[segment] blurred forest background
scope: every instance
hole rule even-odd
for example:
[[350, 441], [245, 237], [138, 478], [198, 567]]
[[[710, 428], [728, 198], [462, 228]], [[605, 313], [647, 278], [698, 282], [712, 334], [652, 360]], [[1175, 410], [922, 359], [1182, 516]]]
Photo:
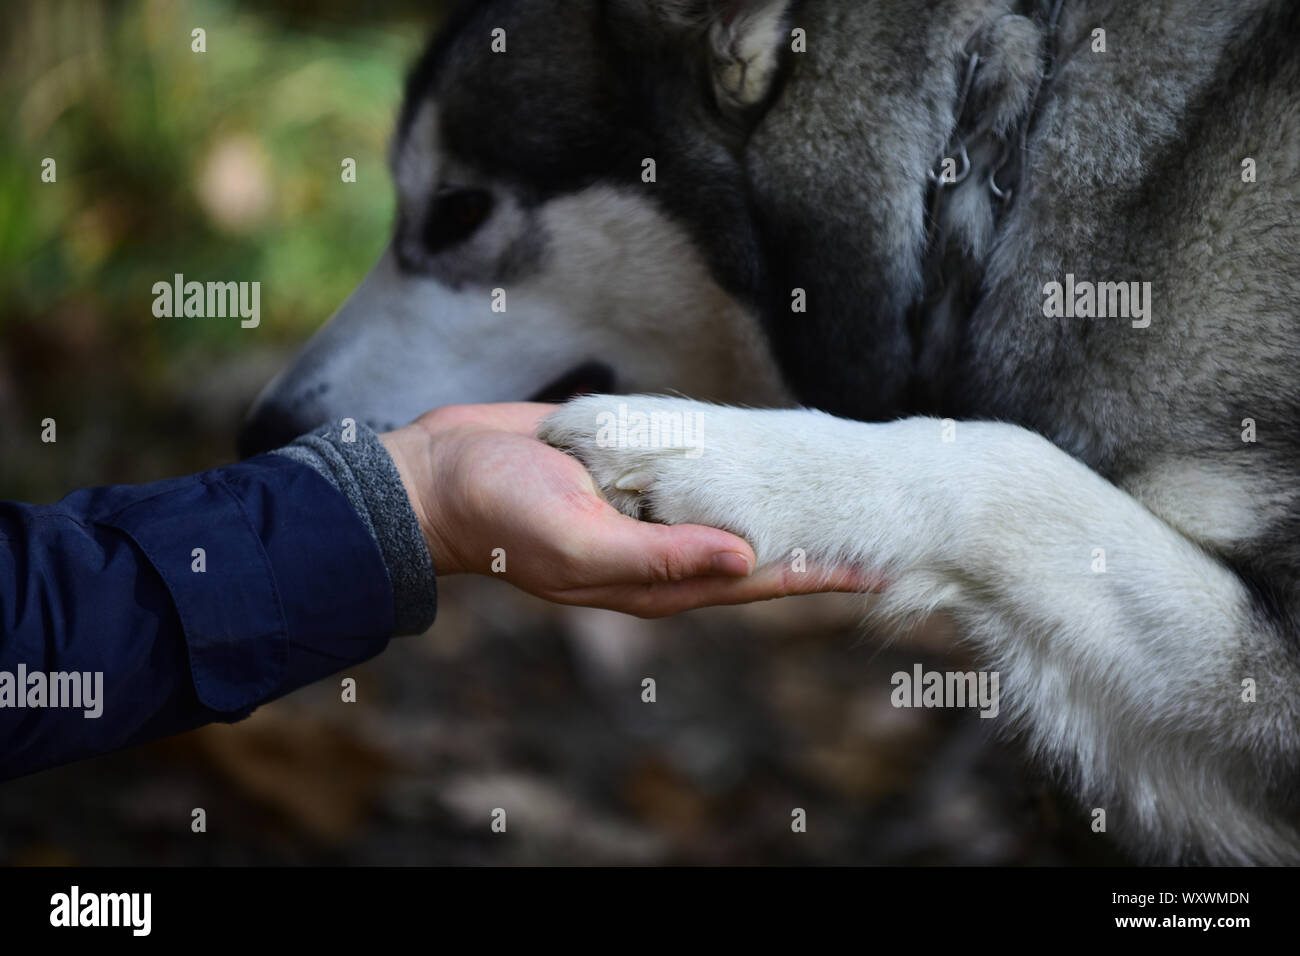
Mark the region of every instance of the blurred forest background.
[[[544, 605], [493, 581], [442, 580], [439, 621], [428, 636], [396, 640], [383, 657], [345, 673], [358, 679], [359, 702], [342, 704], [335, 679], [260, 709], [252, 718], [0, 785], [0, 863], [169, 864], [201, 863], [522, 864], [743, 863], [1088, 863], [1120, 860], [1087, 818], [971, 712], [896, 710], [888, 702], [893, 671], [969, 666], [942, 627], [893, 643], [860, 635], [857, 604], [846, 596], [819, 596], [651, 621]], [[151, 481], [231, 462], [237, 424], [256, 392], [348, 294], [383, 248], [394, 205], [384, 156], [405, 70], [445, 7], [429, 0], [273, 0], [244, 4], [214, 0], [21, 0], [6, 5], [0, 97], [0, 498], [50, 503], [78, 486]], [[154, 318], [152, 285], [180, 272], [190, 279], [260, 279], [262, 324], [255, 330], [224, 320]], [[490, 832], [492, 808], [508, 808], [508, 832]], [[208, 833], [190, 832], [192, 808], [207, 810]], [[357, 160], [357, 183], [340, 182], [342, 158]], [[641, 679], [656, 678], [658, 702], [641, 702]], [[807, 810], [807, 833], [791, 833], [792, 808]], [[57, 420], [58, 442], [40, 441], [42, 419]], [[190, 52], [193, 28], [206, 29], [207, 53]], [[43, 158], [57, 160], [57, 183], [40, 181]]]

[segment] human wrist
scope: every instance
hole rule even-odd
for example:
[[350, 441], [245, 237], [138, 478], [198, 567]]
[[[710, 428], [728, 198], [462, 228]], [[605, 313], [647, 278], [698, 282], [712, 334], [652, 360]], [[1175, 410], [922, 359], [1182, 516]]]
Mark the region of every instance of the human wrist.
[[320, 474], [348, 499], [355, 513], [380, 549], [392, 588], [395, 633], [410, 634], [426, 631], [436, 613], [436, 579], [427, 541], [391, 452], [373, 431], [357, 422], [350, 433], [333, 425], [323, 426], [272, 453], [298, 461]]
[[463, 572], [464, 568], [456, 555], [439, 500], [446, 490], [446, 483], [437, 477], [437, 434], [421, 420], [378, 436], [392, 459], [417, 520], [436, 573], [441, 576]]

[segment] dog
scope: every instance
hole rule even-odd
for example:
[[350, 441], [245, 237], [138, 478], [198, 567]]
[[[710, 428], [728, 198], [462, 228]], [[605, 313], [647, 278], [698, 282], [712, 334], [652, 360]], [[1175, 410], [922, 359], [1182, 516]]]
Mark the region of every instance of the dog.
[[[1065, 775], [1086, 822], [1102, 811], [1112, 834], [1145, 860], [1228, 863], [1300, 861], [1300, 217], [1300, 6], [1283, 0], [491, 0], [455, 11], [410, 74], [390, 158], [400, 209], [390, 246], [352, 297], [256, 402], [240, 443], [251, 454], [348, 414], [385, 430], [443, 403], [570, 399], [543, 426], [541, 438], [580, 457], [616, 506], [659, 521], [713, 524], [746, 536], [763, 563], [810, 556], [862, 564], [889, 582], [874, 610], [899, 623], [946, 611], [1001, 681], [1004, 712], [1038, 758]], [[646, 437], [691, 421], [694, 446]]]

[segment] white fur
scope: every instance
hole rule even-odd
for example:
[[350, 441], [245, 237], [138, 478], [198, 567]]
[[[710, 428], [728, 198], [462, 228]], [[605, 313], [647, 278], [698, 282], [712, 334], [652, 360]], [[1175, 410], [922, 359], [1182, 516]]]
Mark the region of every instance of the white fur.
[[[500, 190], [492, 217], [465, 247], [432, 264], [429, 276], [401, 272], [390, 249], [291, 368], [270, 384], [257, 402], [300, 410], [304, 421], [336, 420], [347, 415], [393, 428], [438, 405], [517, 400], [531, 395], [584, 360], [597, 359], [613, 367], [620, 389], [671, 388], [712, 400], [733, 401], [743, 396], [770, 404], [789, 404], [789, 396], [761, 330], [749, 311], [719, 286], [685, 230], [635, 192], [602, 184], [546, 202], [525, 219], [509, 194]], [[507, 311], [492, 311], [493, 283], [448, 281], [438, 271], [465, 273], [478, 267], [467, 258], [492, 255], [524, 233], [545, 237], [539, 264], [518, 280], [503, 283]], [[438, 164], [422, 160], [410, 148], [395, 160], [403, 191], [420, 189], [410, 178], [426, 174]], [[702, 329], [695, 318], [703, 313], [711, 319]]]
[[[584, 361], [598, 360], [612, 367], [619, 389], [672, 388], [710, 400], [733, 401], [743, 397], [771, 404], [789, 404], [790, 398], [759, 324], [747, 308], [723, 290], [685, 229], [635, 190], [599, 184], [526, 209], [511, 190], [442, 153], [436, 104], [422, 103], [391, 159], [400, 204], [411, 221], [419, 224], [438, 188], [450, 185], [487, 188], [495, 198], [491, 216], [468, 240], [432, 257], [415, 272], [399, 270], [391, 246], [344, 304], [290, 367], [268, 385], [254, 405], [253, 415], [266, 405], [292, 413], [305, 427], [351, 415], [382, 429], [396, 427], [439, 405], [518, 400], [532, 395]], [[534, 256], [509, 279], [489, 279], [522, 246]], [[505, 293], [505, 312], [492, 309], [497, 289]], [[711, 317], [702, 330], [697, 316]]]
[[[1188, 849], [1221, 861], [1298, 859], [1300, 847], [1258, 804], [1271, 761], [1294, 761], [1295, 754], [1278, 754], [1273, 722], [1296, 719], [1294, 694], [1267, 664], [1268, 642], [1254, 622], [1246, 589], [1231, 571], [1128, 495], [1041, 437], [1016, 426], [987, 422], [956, 422], [952, 441], [945, 441], [945, 423], [924, 417], [872, 425], [838, 419], [817, 411], [736, 409], [668, 398], [592, 396], [571, 402], [544, 423], [543, 438], [580, 456], [612, 501], [631, 513], [647, 501], [656, 517], [669, 523], [695, 522], [728, 528], [748, 538], [763, 564], [789, 560], [794, 550], [866, 565], [891, 582], [877, 613], [908, 619], [942, 609], [954, 615], [990, 665], [1001, 672], [1006, 712], [1040, 755], [1064, 769], [1092, 808], [1106, 809], [1110, 831], [1134, 831], [1172, 857]], [[623, 403], [646, 414], [697, 414], [704, 453], [604, 446], [596, 442], [598, 417]], [[1260, 703], [1242, 703], [1241, 680], [1258, 680]], [[1105, 571], [1099, 574], [1096, 549], [1104, 549]]]

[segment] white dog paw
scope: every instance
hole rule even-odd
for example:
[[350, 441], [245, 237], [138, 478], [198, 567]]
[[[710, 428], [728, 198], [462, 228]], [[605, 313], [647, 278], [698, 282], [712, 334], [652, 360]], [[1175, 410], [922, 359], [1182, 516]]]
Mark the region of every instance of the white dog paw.
[[538, 436], [583, 461], [608, 501], [625, 513], [670, 524], [695, 523], [727, 529], [749, 540], [762, 564], [784, 558], [795, 548], [827, 550], [810, 537], [824, 530], [827, 511], [826, 451], [841, 444], [822, 445], [819, 432], [846, 424], [821, 413], [802, 410], [751, 410], [655, 396], [595, 396], [579, 397], [545, 419]]
[[670, 519], [656, 510], [650, 493], [666, 481], [678, 492], [689, 492], [681, 486], [701, 477], [698, 461], [703, 457], [702, 429], [709, 413], [721, 410], [714, 406], [678, 399], [643, 396], [610, 396], [594, 395], [572, 400], [544, 421], [539, 430], [539, 438], [583, 461], [607, 499], [626, 514], [670, 523]]

